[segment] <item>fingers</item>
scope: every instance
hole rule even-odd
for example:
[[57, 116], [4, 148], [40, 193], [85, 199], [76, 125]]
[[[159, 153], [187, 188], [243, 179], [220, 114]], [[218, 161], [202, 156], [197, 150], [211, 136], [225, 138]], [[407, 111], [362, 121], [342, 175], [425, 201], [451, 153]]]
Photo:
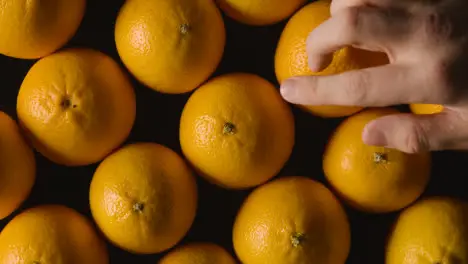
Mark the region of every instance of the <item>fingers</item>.
[[365, 127], [362, 137], [365, 144], [376, 146], [380, 146], [397, 149], [407, 153], [417, 153], [427, 151], [434, 151], [450, 149], [466, 149], [468, 146], [468, 138], [466, 137], [468, 130], [467, 122], [459, 117], [457, 114], [449, 113], [442, 113], [435, 115], [423, 115], [403, 114], [386, 116], [371, 122]]
[[332, 16], [336, 14], [339, 11], [350, 7], [363, 6], [367, 6], [369, 5], [369, 1], [365, 0], [333, 0], [330, 7], [330, 12]]
[[400, 9], [385, 9], [363, 6], [342, 9], [336, 12], [336, 14], [316, 28], [309, 36], [307, 40], [307, 50], [309, 61], [309, 66], [314, 72], [323, 69], [329, 60], [332, 53], [346, 46], [353, 46], [374, 51], [383, 51], [389, 53], [395, 45], [401, 42], [408, 34], [411, 27], [409, 25], [410, 22], [409, 15]]
[[333, 16], [336, 12], [346, 8], [360, 6], [370, 6], [387, 7], [394, 3], [396, 1], [392, 0], [333, 0], [331, 4], [331, 7], [330, 11]]
[[425, 86], [420, 87], [421, 82], [420, 73], [415, 71], [413, 67], [397, 64], [389, 64], [383, 66], [353, 71], [350, 71], [335, 75], [323, 76], [311, 76], [295, 77], [284, 81], [281, 86], [281, 93], [285, 100], [295, 104], [308, 105], [334, 105], [357, 106], [387, 106], [414, 102], [429, 103], [441, 103], [438, 95]]

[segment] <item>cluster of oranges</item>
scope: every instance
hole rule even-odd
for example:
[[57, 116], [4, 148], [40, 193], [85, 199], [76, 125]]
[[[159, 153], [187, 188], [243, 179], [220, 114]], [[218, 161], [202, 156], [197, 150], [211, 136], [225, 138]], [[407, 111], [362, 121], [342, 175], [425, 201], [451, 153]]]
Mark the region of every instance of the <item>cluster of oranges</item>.
[[[72, 167], [100, 163], [89, 186], [89, 201], [93, 219], [105, 239], [120, 248], [135, 254], [151, 254], [169, 251], [160, 264], [234, 264], [236, 259], [219, 245], [204, 243], [177, 246], [190, 229], [197, 211], [198, 199], [196, 174], [218, 187], [233, 190], [254, 189], [240, 208], [233, 227], [233, 245], [238, 259], [244, 264], [343, 264], [347, 260], [351, 245], [351, 232], [342, 202], [358, 210], [373, 213], [385, 213], [403, 210], [389, 238], [386, 260], [388, 264], [461, 263], [468, 261], [468, 205], [461, 201], [448, 198], [430, 198], [418, 200], [429, 182], [431, 159], [430, 153], [408, 154], [387, 148], [367, 146], [361, 140], [362, 130], [367, 123], [379, 117], [396, 113], [392, 108], [365, 109], [361, 107], [323, 106], [298, 106], [311, 113], [324, 118], [347, 117], [330, 138], [323, 159], [323, 170], [330, 187], [306, 177], [296, 176], [273, 179], [285, 165], [292, 153], [295, 142], [295, 124], [291, 108], [281, 97], [274, 85], [256, 74], [230, 73], [210, 79], [223, 57], [226, 35], [221, 9], [235, 20], [254, 26], [270, 25], [291, 17], [278, 43], [275, 60], [275, 69], [279, 83], [292, 76], [319, 74], [333, 74], [385, 64], [386, 56], [349, 47], [336, 52], [329, 66], [318, 74], [309, 70], [305, 45], [308, 34], [329, 17], [330, 1], [320, 0], [306, 5], [305, 0], [218, 0], [127, 0], [120, 10], [115, 27], [115, 44], [123, 64], [138, 81], [157, 92], [169, 94], [192, 93], [180, 117], [180, 142], [183, 156], [161, 144], [143, 142], [122, 146], [133, 126], [136, 116], [136, 99], [130, 79], [113, 59], [101, 52], [85, 48], [59, 50], [76, 32], [85, 11], [85, 0], [0, 0], [0, 54], [21, 59], [39, 59], [25, 76], [17, 97], [17, 112], [19, 124], [0, 111], [0, 218], [6, 218], [24, 202], [34, 185], [36, 166], [31, 146], [42, 155], [57, 164]], [[24, 211], [12, 219], [0, 234], [0, 263], [72, 263], [104, 264], [109, 262], [104, 242], [87, 219], [71, 208], [55, 205], [43, 205]], [[412, 105], [414, 113], [428, 114], [442, 111], [442, 106]]]

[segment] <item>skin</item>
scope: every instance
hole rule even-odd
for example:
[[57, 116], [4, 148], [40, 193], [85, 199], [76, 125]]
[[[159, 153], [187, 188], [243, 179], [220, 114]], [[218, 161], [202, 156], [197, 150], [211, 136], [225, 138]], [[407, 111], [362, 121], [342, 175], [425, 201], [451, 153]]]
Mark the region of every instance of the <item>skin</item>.
[[362, 138], [365, 144], [393, 148], [409, 153], [444, 150], [468, 150], [468, 93], [464, 86], [467, 76], [464, 71], [468, 65], [468, 26], [468, 18], [465, 13], [468, 7], [468, 2], [463, 0], [419, 0], [413, 1], [395, 0], [333, 0], [331, 8], [331, 17], [309, 34], [308, 43], [313, 43], [314, 50], [308, 47], [309, 67], [314, 71], [319, 71], [327, 65], [333, 52], [343, 47], [350, 46], [368, 50], [385, 52], [391, 61], [387, 65], [328, 76], [316, 76], [294, 77], [283, 82], [281, 92], [284, 98], [291, 103], [314, 105], [357, 105], [369, 107], [381, 107], [402, 104], [422, 103], [444, 105], [444, 110], [440, 113], [431, 115], [397, 114], [383, 117], [368, 123], [363, 131]]

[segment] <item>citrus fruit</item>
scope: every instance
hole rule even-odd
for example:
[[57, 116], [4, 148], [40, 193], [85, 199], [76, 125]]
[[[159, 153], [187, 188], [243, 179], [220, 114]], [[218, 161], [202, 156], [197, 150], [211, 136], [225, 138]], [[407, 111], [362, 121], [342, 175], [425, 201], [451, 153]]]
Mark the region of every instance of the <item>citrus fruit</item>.
[[0, 54], [12, 57], [24, 59], [36, 59], [50, 54], [62, 47], [71, 39], [77, 30], [84, 16], [86, 0], [49, 0], [45, 1], [37, 0], [0, 0]]
[[108, 255], [105, 243], [100, 239], [90, 221], [72, 209], [59, 205], [42, 205], [23, 212], [12, 219], [6, 226], [0, 234], [0, 263], [17, 264], [46, 264], [50, 263], [63, 264], [105, 264], [109, 262]]
[[386, 264], [457, 264], [468, 263], [468, 206], [466, 202], [454, 198], [444, 197], [431, 197], [419, 201], [403, 211], [398, 218], [389, 238], [387, 246], [386, 259]]
[[431, 159], [430, 153], [408, 154], [394, 149], [365, 145], [362, 140], [362, 133], [366, 124], [375, 119], [387, 115], [398, 113], [398, 111], [390, 108], [376, 108], [367, 110], [347, 118], [336, 130], [330, 139], [326, 148], [323, 161], [323, 167], [326, 178], [339, 195], [343, 197], [349, 204], [360, 210], [376, 213], [381, 213], [395, 211], [407, 206], [418, 198], [425, 189], [430, 177]]
[[33, 152], [29, 147], [23, 138], [17, 125], [8, 115], [0, 111], [0, 220], [8, 216], [22, 204], [29, 194], [34, 184], [35, 180], [36, 166]]
[[173, 250], [163, 257], [159, 263], [160, 264], [236, 264], [235, 260], [225, 249], [215, 244], [211, 243], [192, 243], [177, 248]]
[[40, 60], [30, 69], [21, 86], [17, 101], [17, 111], [20, 122], [34, 146], [38, 151], [51, 160], [59, 164], [71, 166], [86, 165], [100, 161], [126, 139], [132, 128], [136, 113], [136, 105], [134, 92], [129, 80], [117, 63], [103, 53], [88, 49], [72, 49], [53, 54]]
[[112, 243], [125, 250], [139, 254], [159, 253], [176, 245], [183, 237], [190, 228], [195, 217], [197, 202], [197, 188], [195, 180], [189, 168], [178, 154], [166, 147], [153, 143], [139, 143], [126, 146], [107, 157], [99, 166], [92, 180], [90, 188], [90, 203], [92, 214], [97, 224], [104, 234]]
[[255, 264], [304, 264], [309, 263], [332, 264], [345, 264], [350, 248], [350, 227], [344, 210], [330, 190], [320, 183], [304, 177], [289, 177], [275, 180], [257, 188], [247, 198], [241, 208], [235, 221], [233, 232], [233, 242], [236, 253], [242, 263]]
[[195, 91], [186, 104], [183, 111], [180, 124], [180, 141], [183, 152], [187, 158], [201, 175], [211, 182], [223, 187], [236, 189], [249, 188], [263, 183], [276, 175], [284, 165], [291, 154], [294, 143], [294, 122], [292, 112], [273, 85], [266, 80], [256, 75], [244, 73], [233, 73], [214, 78]]
[[415, 114], [421, 114], [419, 115], [428, 114], [436, 114], [442, 112], [444, 108], [442, 105], [432, 104], [410, 104], [410, 110]]
[[289, 17], [307, 1], [305, 0], [290, 0], [286, 1], [280, 0], [217, 0], [220, 7], [228, 16], [242, 23], [257, 26], [263, 26], [277, 23]]
[[196, 88], [210, 77], [217, 67], [222, 58], [225, 44], [225, 32], [224, 23], [220, 12], [213, 1], [201, 0], [161, 0], [155, 1], [139, 0], [125, 1], [117, 19], [115, 31], [115, 39], [118, 52], [123, 62], [129, 70], [140, 82], [153, 89], [162, 93], [175, 94], [186, 93]]
[[[308, 65], [308, 58], [306, 50], [306, 42], [309, 35], [314, 29], [330, 17], [330, 1], [324, 0], [319, 0], [305, 6], [296, 13], [288, 22], [281, 35], [277, 48], [275, 58], [275, 70], [278, 81], [281, 83], [288, 78], [296, 76], [321, 75], [329, 75], [338, 74], [347, 71], [360, 69], [384, 64], [389, 61], [384, 54], [366, 51], [349, 47], [344, 48], [335, 52], [332, 61], [325, 69], [320, 72], [312, 72]], [[299, 106], [313, 114], [321, 117], [328, 118], [348, 116], [360, 111], [363, 107], [355, 106]]]

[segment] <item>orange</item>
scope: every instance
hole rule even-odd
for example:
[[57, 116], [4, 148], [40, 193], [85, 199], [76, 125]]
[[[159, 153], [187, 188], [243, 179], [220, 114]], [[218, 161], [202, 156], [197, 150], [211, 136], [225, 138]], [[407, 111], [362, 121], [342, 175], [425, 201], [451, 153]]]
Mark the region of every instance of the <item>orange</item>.
[[104, 264], [109, 263], [107, 251], [105, 243], [99, 238], [91, 222], [83, 216], [74, 210], [60, 205], [42, 205], [34, 208], [29, 209], [13, 218], [6, 226], [0, 234], [0, 263], [17, 264], [47, 264], [51, 263], [58, 264]]
[[188, 244], [175, 249], [170, 252], [162, 258], [159, 264], [236, 264], [236, 262], [232, 256], [223, 248], [215, 244], [211, 243], [191, 243], [193, 244]]
[[36, 166], [33, 152], [24, 140], [16, 123], [6, 114], [0, 111], [0, 219], [4, 219], [17, 209], [24, 201], [28, 196], [34, 184], [36, 175]]
[[212, 0], [159, 0], [155, 1], [141, 0], [133, 0], [125, 2], [118, 16], [115, 31], [115, 39], [118, 52], [123, 62], [129, 70], [140, 82], [153, 89], [162, 93], [177, 94], [189, 92], [207, 80], [217, 67], [223, 55], [225, 43], [225, 32], [224, 23], [220, 12]]
[[305, 0], [290, 0], [286, 1], [282, 0], [217, 0], [220, 7], [227, 15], [241, 23], [257, 26], [263, 26], [277, 23], [289, 17], [307, 1]]
[[[314, 29], [325, 21], [330, 17], [330, 1], [326, 0], [319, 0], [305, 6], [300, 10], [290, 19], [281, 35], [277, 48], [275, 58], [275, 70], [278, 81], [281, 83], [288, 78], [296, 76], [321, 75], [331, 75], [353, 70], [361, 69], [384, 64], [388, 62], [387, 58], [384, 54], [366, 51], [348, 47], [335, 52], [331, 63], [322, 72], [312, 72], [308, 65], [308, 58], [306, 50], [306, 42], [309, 35]], [[326, 118], [349, 116], [361, 110], [363, 107], [355, 106], [300, 106], [315, 115]]]
[[366, 124], [373, 120], [383, 116], [398, 113], [398, 111], [390, 108], [382, 108], [380, 109], [369, 109], [346, 119], [336, 130], [330, 139], [326, 148], [323, 161], [323, 167], [326, 178], [336, 191], [351, 205], [360, 210], [376, 213], [381, 213], [399, 210], [407, 206], [418, 198], [425, 189], [430, 177], [431, 159], [430, 153], [409, 154], [393, 149], [365, 145], [362, 140], [362, 133]]
[[233, 233], [233, 242], [236, 253], [242, 263], [255, 264], [306, 264], [310, 263], [331, 264], [344, 264], [350, 250], [350, 229], [344, 209], [329, 189], [320, 183], [304, 177], [290, 177], [279, 179], [266, 184], [253, 191], [244, 202], [235, 221]]
[[397, 220], [388, 240], [386, 256], [386, 264], [455, 264], [468, 263], [468, 204], [464, 201], [447, 197], [432, 197], [420, 201], [403, 211]]
[[410, 104], [410, 110], [415, 114], [421, 114], [419, 115], [428, 114], [436, 114], [442, 112], [444, 108], [442, 105], [432, 104]]
[[173, 151], [164, 146], [153, 143], [138, 143], [124, 147], [108, 157], [100, 164], [92, 180], [90, 188], [90, 203], [92, 214], [97, 224], [106, 237], [114, 244], [123, 249], [135, 253], [142, 254], [159, 253], [176, 245], [188, 231], [195, 217], [197, 202], [197, 186], [193, 175], [183, 159]]
[[0, 0], [0, 54], [12, 57], [24, 59], [36, 59], [50, 54], [62, 47], [71, 39], [77, 30], [84, 16], [86, 0], [49, 0], [45, 1], [37, 0]]
[[136, 105], [134, 91], [128, 78], [116, 62], [104, 54], [90, 49], [73, 49], [57, 53], [39, 60], [30, 70], [22, 83], [17, 100], [17, 110], [20, 121], [36, 149], [45, 156], [56, 163], [71, 166], [86, 165], [100, 161], [125, 140], [131, 131], [136, 113]]
[[211, 182], [223, 187], [236, 189], [249, 188], [264, 183], [276, 175], [284, 165], [291, 154], [294, 143], [294, 121], [292, 113], [289, 107], [272, 84], [257, 75], [242, 73], [234, 73], [218, 77], [210, 81], [195, 91], [186, 104], [183, 111], [180, 124], [180, 143], [184, 154], [201, 175]]

